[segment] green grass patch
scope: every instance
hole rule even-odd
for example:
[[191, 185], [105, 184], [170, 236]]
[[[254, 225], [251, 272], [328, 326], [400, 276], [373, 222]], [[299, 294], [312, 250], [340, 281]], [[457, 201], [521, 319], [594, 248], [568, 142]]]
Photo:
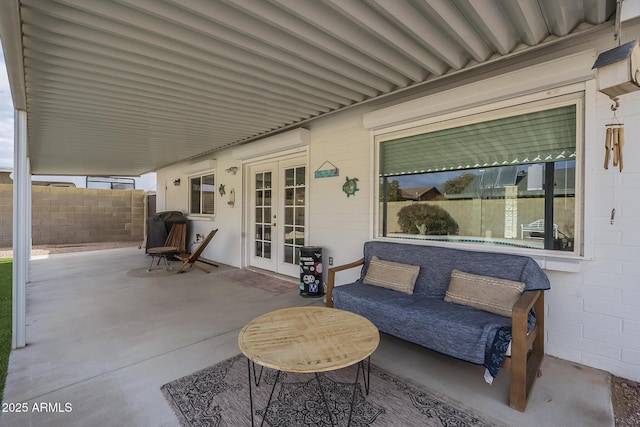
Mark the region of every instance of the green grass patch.
[[12, 323], [12, 259], [0, 259], [0, 403], [3, 399], [3, 394], [7, 372], [9, 356], [11, 347]]

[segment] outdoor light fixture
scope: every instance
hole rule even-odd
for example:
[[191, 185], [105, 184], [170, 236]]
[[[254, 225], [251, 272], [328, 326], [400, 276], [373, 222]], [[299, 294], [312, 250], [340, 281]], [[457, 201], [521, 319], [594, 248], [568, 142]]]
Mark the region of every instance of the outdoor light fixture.
[[[605, 144], [604, 169], [608, 169], [611, 158], [614, 166], [618, 166], [621, 173], [623, 169], [623, 147], [625, 142], [624, 131], [624, 124], [617, 114], [620, 103], [619, 97], [628, 93], [640, 90], [640, 48], [636, 39], [621, 45], [621, 15], [623, 0], [616, 0], [616, 14], [614, 32], [614, 38], [617, 42], [618, 46], [600, 54], [591, 69], [596, 69], [598, 90], [611, 98], [613, 103], [611, 107], [613, 114], [611, 121], [606, 124]], [[611, 215], [611, 224], [614, 220], [615, 209], [613, 209]]]
[[228, 200], [227, 204], [233, 208], [235, 204], [235, 189], [232, 188], [229, 193]]
[[173, 185], [176, 186], [180, 186], [181, 180], [179, 179], [174, 179], [173, 181]]
[[640, 90], [640, 48], [636, 39], [621, 45], [621, 20], [623, 0], [617, 0], [616, 5], [616, 13], [614, 31], [614, 38], [617, 42], [617, 47], [604, 52], [600, 54], [593, 65], [592, 69], [596, 69], [597, 73], [598, 90], [611, 98], [614, 102], [613, 110], [617, 109], [619, 105], [618, 97], [625, 94], [635, 91]]
[[633, 40], [608, 51], [601, 53], [598, 57], [592, 69], [597, 69], [597, 74], [598, 90], [608, 96], [615, 101], [617, 97], [635, 91], [640, 90], [640, 47], [637, 40]]
[[234, 175], [236, 175], [238, 168], [239, 167], [233, 166], [226, 169], [225, 172], [230, 173]]

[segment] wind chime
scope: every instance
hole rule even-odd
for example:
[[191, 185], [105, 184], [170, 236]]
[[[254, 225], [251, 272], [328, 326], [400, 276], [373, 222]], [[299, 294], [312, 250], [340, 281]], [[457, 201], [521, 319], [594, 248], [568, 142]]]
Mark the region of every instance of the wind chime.
[[613, 112], [613, 118], [611, 123], [606, 124], [604, 169], [608, 169], [611, 162], [611, 156], [613, 159], [613, 165], [614, 167], [618, 166], [621, 173], [623, 169], [623, 151], [622, 151], [624, 144], [624, 124], [616, 117], [616, 111], [619, 107], [620, 104], [617, 98], [613, 98], [614, 104], [610, 107]]
[[[609, 169], [609, 165], [612, 161], [614, 167], [618, 166], [621, 173], [623, 165], [624, 127], [622, 121], [618, 119], [616, 112], [620, 106], [619, 97], [628, 93], [640, 90], [640, 49], [637, 39], [621, 45], [621, 21], [623, 0], [616, 0], [616, 13], [614, 31], [614, 39], [617, 43], [617, 47], [600, 54], [592, 68], [597, 70], [598, 91], [610, 97], [614, 104], [611, 107], [613, 118], [610, 123], [606, 124], [604, 169]], [[614, 224], [616, 209], [612, 208], [610, 223]]]

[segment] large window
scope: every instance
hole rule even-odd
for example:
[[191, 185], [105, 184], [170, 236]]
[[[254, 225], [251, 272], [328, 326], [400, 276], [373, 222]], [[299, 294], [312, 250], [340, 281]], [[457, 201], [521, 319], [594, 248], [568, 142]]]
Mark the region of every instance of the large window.
[[379, 179], [378, 236], [399, 239], [413, 239], [575, 252], [579, 239], [576, 233], [577, 213], [576, 191], [578, 159], [582, 102], [574, 99], [551, 104], [519, 107], [474, 120], [402, 131], [378, 136], [378, 171]]
[[203, 175], [190, 177], [190, 209], [189, 213], [193, 215], [213, 215], [215, 212], [215, 175], [212, 173]]

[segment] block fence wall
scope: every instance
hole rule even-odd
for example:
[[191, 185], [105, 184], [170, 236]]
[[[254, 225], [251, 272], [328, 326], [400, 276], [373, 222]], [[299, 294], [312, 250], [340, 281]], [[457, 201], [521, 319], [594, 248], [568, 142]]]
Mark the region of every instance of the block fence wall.
[[[490, 231], [491, 236], [499, 238], [505, 236], [505, 199], [495, 199], [483, 200], [475, 199], [473, 200], [457, 200], [417, 202], [407, 201], [389, 202], [387, 207], [388, 233], [398, 233], [402, 231], [398, 223], [398, 213], [402, 207], [416, 203], [440, 206], [448, 212], [458, 224], [460, 228], [458, 234], [462, 236], [481, 236]], [[554, 198], [554, 223], [558, 225], [559, 231], [568, 237], [574, 237], [574, 225], [575, 207], [573, 198]], [[516, 234], [519, 239], [522, 224], [527, 224], [544, 217], [544, 204], [541, 198], [517, 198], [517, 219]], [[379, 218], [378, 230], [382, 230], [382, 218]], [[382, 212], [382, 204], [380, 204], [380, 212]]]
[[[51, 244], [65, 244], [128, 241], [142, 241], [144, 237], [144, 192], [140, 190], [109, 190], [76, 188], [32, 186], [32, 237], [34, 245]], [[13, 210], [13, 186], [9, 184], [0, 184], [0, 247], [8, 247], [12, 246]]]

